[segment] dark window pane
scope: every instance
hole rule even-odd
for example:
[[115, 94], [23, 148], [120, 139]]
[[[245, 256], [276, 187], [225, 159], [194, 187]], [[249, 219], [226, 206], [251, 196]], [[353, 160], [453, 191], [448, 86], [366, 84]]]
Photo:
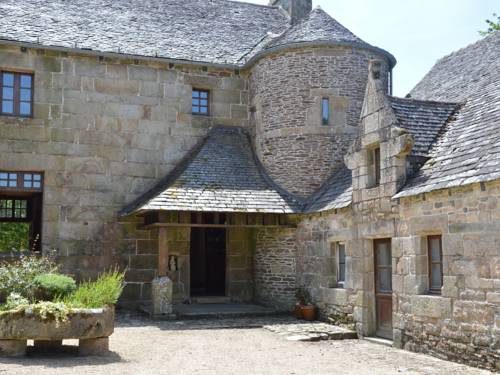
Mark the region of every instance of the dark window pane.
[[441, 260], [440, 237], [432, 237], [429, 242], [431, 257], [431, 261], [434, 262], [440, 262]]
[[31, 114], [31, 103], [29, 102], [21, 102], [20, 105], [20, 114], [22, 115], [26, 115], [26, 116]]
[[32, 77], [29, 75], [21, 75], [20, 81], [20, 85], [22, 88], [26, 88], [30, 89], [32, 86]]
[[14, 74], [12, 73], [3, 73], [3, 86], [14, 86]]
[[11, 87], [3, 87], [2, 92], [2, 99], [5, 100], [13, 100], [14, 98], [14, 89]]
[[378, 265], [381, 266], [391, 266], [392, 264], [391, 256], [391, 252], [387, 244], [383, 243], [384, 244], [380, 243], [378, 247], [377, 258], [378, 256]]
[[14, 105], [13, 101], [2, 100], [2, 112], [5, 113], [10, 114], [14, 112]]

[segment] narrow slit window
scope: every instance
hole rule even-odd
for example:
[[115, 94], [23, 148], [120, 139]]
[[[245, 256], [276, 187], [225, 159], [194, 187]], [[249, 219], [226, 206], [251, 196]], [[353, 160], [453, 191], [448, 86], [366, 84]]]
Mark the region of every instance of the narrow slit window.
[[209, 90], [192, 89], [192, 113], [200, 115], [209, 115]]
[[7, 115], [25, 117], [32, 117], [33, 97], [33, 74], [20, 73], [1, 71], [0, 74], [0, 114]]
[[330, 115], [330, 102], [329, 98], [323, 98], [322, 101], [322, 125], [327, 126], [329, 125]]
[[440, 235], [434, 236], [428, 236], [428, 270], [429, 288], [429, 292], [435, 294], [440, 294], [443, 283], [443, 274], [442, 251], [442, 239]]
[[380, 147], [378, 147], [373, 150], [373, 165], [374, 181], [374, 185], [377, 186], [380, 184], [381, 176], [381, 164], [380, 151]]
[[337, 243], [337, 262], [338, 266], [337, 277], [337, 286], [340, 287], [344, 287], [345, 280], [346, 276], [346, 261], [345, 244], [341, 243]]

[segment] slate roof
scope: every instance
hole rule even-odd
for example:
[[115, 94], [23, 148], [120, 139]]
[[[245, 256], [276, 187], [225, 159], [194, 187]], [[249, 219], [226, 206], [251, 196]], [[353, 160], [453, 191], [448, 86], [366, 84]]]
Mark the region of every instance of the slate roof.
[[[315, 10], [308, 21], [296, 27], [292, 26], [286, 12], [277, 7], [224, 0], [16, 0], [1, 0], [0, 5], [0, 42], [13, 41], [45, 46], [90, 50], [103, 53], [116, 53], [141, 57], [164, 58], [203, 63], [242, 67], [257, 54], [271, 48], [268, 44], [282, 34], [281, 44], [302, 41], [327, 41], [334, 44], [351, 44], [367, 48], [375, 48], [360, 40], [321, 10]], [[392, 61], [393, 57], [385, 51], [377, 49]]]
[[267, 44], [266, 49], [274, 48], [286, 45], [306, 43], [312, 43], [321, 44], [321, 42], [329, 43], [334, 42], [340, 45], [350, 45], [364, 48], [377, 50], [383, 54], [385, 54], [393, 66], [396, 62], [394, 56], [365, 42], [335, 20], [318, 6], [306, 17], [291, 27], [278, 37], [274, 39]]
[[459, 106], [457, 103], [426, 101], [393, 97], [389, 97], [389, 101], [401, 128], [405, 129], [415, 136], [415, 143], [410, 156], [418, 156], [427, 157], [430, 148], [436, 139], [440, 131]]
[[452, 121], [448, 123], [429, 153], [430, 158], [416, 175], [395, 197], [409, 196], [434, 190], [500, 179], [500, 31], [438, 61], [432, 69], [412, 91], [411, 96], [417, 99], [464, 102]]
[[303, 210], [304, 213], [310, 213], [326, 211], [343, 208], [349, 206], [352, 201], [352, 172], [345, 166], [344, 166], [331, 176], [323, 185], [320, 189], [309, 198]]
[[202, 211], [223, 212], [291, 213], [300, 211], [300, 203], [273, 184], [266, 174], [254, 155], [248, 135], [241, 128], [217, 127], [210, 130], [208, 135], [204, 140], [181, 164], [153, 189], [120, 212], [122, 216], [149, 210]]

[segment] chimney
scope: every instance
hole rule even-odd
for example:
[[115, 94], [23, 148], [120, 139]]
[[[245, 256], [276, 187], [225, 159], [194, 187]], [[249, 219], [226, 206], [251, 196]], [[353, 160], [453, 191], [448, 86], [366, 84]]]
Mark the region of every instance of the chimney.
[[287, 12], [291, 19], [292, 24], [296, 23], [309, 14], [312, 10], [312, 0], [271, 0], [269, 5], [274, 6], [279, 6]]

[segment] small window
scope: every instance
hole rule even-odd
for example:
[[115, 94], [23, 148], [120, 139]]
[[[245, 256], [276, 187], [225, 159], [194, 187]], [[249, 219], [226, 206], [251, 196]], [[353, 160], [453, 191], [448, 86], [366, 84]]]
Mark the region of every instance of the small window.
[[322, 101], [322, 125], [327, 126], [329, 125], [330, 115], [330, 102], [329, 98], [323, 98]]
[[380, 151], [380, 147], [376, 147], [378, 148], [373, 149], [373, 157], [372, 155], [373, 163], [373, 177], [374, 185], [377, 186], [380, 184], [381, 174], [381, 166]]
[[28, 218], [28, 201], [25, 199], [0, 199], [0, 219], [5, 219], [20, 220]]
[[209, 90], [192, 89], [192, 113], [202, 115], [209, 115]]
[[337, 287], [344, 287], [345, 282], [346, 270], [346, 261], [345, 244], [343, 243], [337, 243]]
[[443, 283], [443, 275], [442, 252], [442, 239], [440, 235], [434, 236], [428, 236], [427, 240], [428, 250], [428, 266], [429, 292], [435, 294], [440, 294]]
[[0, 110], [0, 114], [7, 115], [25, 117], [32, 117], [33, 97], [33, 74], [0, 71], [0, 101], [1, 105]]
[[0, 171], [0, 190], [16, 190], [20, 191], [24, 190], [31, 191], [41, 191], [42, 189], [43, 177], [41, 173], [33, 172], [14, 172]]

